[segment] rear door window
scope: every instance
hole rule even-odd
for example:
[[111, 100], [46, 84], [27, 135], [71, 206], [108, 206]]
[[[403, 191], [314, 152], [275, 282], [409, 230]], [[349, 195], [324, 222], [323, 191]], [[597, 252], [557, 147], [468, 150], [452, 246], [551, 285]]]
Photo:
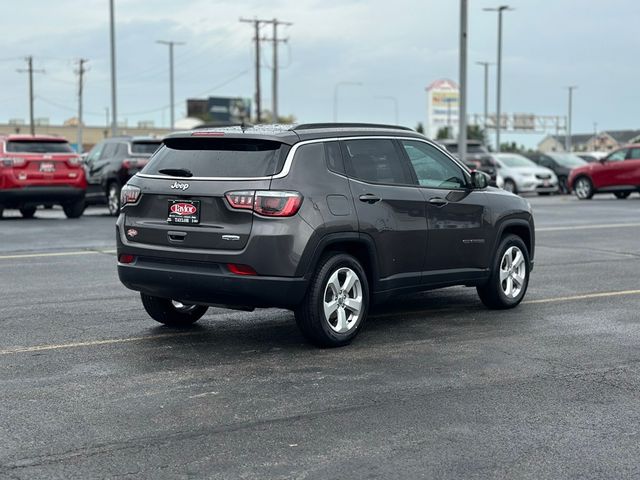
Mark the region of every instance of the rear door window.
[[447, 156], [434, 147], [423, 142], [406, 140], [402, 140], [401, 143], [415, 171], [419, 184], [426, 187], [450, 189], [462, 188], [466, 187], [466, 180], [462, 169]]
[[162, 170], [169, 171], [178, 169], [187, 171], [188, 176], [201, 177], [240, 178], [251, 178], [275, 175], [281, 171], [290, 148], [289, 146], [276, 141], [256, 139], [234, 139], [175, 138], [165, 140], [164, 144], [152, 157], [148, 165], [142, 170], [143, 174], [163, 175]]
[[346, 140], [341, 142], [344, 157], [346, 161], [347, 172], [351, 177], [371, 183], [406, 185], [415, 184], [408, 167], [396, 148], [392, 139], [364, 139], [362, 140]]
[[21, 140], [17, 141], [6, 141], [6, 152], [17, 153], [73, 153], [74, 151], [70, 145], [66, 142], [52, 141], [29, 141], [31, 140], [24, 141]]
[[632, 148], [628, 157], [628, 159], [632, 160], [636, 160], [640, 159], [640, 148]]
[[161, 143], [160, 141], [153, 142], [147, 141], [140, 141], [136, 142], [131, 142], [131, 153], [134, 154], [147, 155], [151, 155], [160, 147]]

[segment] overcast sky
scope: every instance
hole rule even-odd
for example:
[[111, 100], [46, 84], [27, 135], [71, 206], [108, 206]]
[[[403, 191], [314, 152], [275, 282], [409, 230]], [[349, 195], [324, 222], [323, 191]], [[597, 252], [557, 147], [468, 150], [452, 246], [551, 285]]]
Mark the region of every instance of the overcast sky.
[[[168, 47], [154, 43], [161, 39], [187, 42], [175, 49], [177, 118], [184, 116], [186, 97], [229, 96], [254, 96], [252, 26], [238, 22], [239, 17], [278, 18], [295, 24], [280, 31], [291, 40], [281, 48], [280, 114], [292, 114], [303, 122], [332, 120], [334, 84], [340, 81], [360, 81], [362, 85], [340, 89], [339, 120], [347, 121], [394, 122], [393, 103], [378, 96], [393, 96], [399, 100], [399, 123], [413, 127], [426, 118], [426, 85], [438, 78], [458, 79], [459, 0], [116, 0], [116, 27], [119, 117], [132, 125], [141, 120], [154, 120], [157, 125], [168, 124]], [[640, 69], [637, 61], [640, 2], [632, 0], [510, 0], [515, 10], [504, 14], [503, 111], [565, 115], [567, 106], [566, 85], [579, 85], [574, 95], [574, 132], [592, 132], [596, 121], [599, 129], [638, 128]], [[85, 91], [85, 118], [87, 124], [105, 124], [105, 109], [110, 103], [108, 13], [108, 0], [4, 0], [0, 60], [0, 121], [28, 117], [27, 77], [15, 69], [26, 67], [23, 56], [34, 55], [35, 67], [47, 70], [35, 76], [35, 117], [48, 117], [54, 124], [76, 115], [76, 86], [74, 60], [81, 57], [89, 59]], [[482, 68], [475, 61], [496, 61], [497, 14], [482, 11], [483, 7], [497, 6], [497, 1], [469, 0], [469, 111], [481, 113], [483, 102]], [[270, 46], [265, 44], [262, 70], [264, 107], [270, 108]], [[495, 106], [495, 70], [490, 77], [490, 106]], [[541, 136], [519, 136], [516, 140], [534, 144]]]

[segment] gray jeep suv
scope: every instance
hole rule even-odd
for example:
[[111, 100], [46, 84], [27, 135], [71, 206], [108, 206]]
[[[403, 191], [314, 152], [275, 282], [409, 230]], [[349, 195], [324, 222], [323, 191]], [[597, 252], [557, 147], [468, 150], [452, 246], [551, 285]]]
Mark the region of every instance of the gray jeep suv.
[[488, 186], [485, 173], [471, 171], [445, 151], [413, 130], [390, 126], [362, 124], [309, 124], [290, 126], [233, 127], [177, 133], [168, 136], [143, 170], [134, 176], [121, 191], [122, 210], [117, 222], [118, 274], [124, 286], [140, 292], [144, 307], [150, 316], [165, 325], [183, 327], [197, 321], [211, 305], [242, 309], [277, 307], [291, 309], [305, 338], [319, 346], [341, 346], [351, 341], [365, 322], [370, 305], [396, 295], [455, 285], [475, 286], [482, 302], [489, 308], [511, 308], [519, 304], [526, 292], [534, 255], [534, 225], [530, 205], [518, 196]]

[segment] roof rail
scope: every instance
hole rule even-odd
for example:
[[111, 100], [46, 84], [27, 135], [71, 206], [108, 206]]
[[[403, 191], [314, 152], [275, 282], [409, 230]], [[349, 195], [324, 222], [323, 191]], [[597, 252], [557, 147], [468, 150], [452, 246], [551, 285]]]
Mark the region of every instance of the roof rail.
[[328, 122], [326, 123], [312, 123], [293, 125], [289, 130], [307, 130], [316, 129], [339, 128], [373, 128], [394, 129], [398, 129], [408, 131], [415, 131], [408, 127], [393, 125], [366, 123], [334, 123]]

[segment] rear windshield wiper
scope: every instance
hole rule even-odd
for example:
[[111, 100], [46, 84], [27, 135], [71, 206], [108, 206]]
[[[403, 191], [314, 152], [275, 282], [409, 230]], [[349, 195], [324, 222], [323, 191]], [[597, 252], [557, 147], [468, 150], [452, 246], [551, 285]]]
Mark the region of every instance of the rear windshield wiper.
[[164, 169], [159, 169], [158, 172], [162, 174], [173, 176], [186, 177], [192, 177], [193, 175], [191, 171], [187, 169], [181, 168], [166, 168]]

